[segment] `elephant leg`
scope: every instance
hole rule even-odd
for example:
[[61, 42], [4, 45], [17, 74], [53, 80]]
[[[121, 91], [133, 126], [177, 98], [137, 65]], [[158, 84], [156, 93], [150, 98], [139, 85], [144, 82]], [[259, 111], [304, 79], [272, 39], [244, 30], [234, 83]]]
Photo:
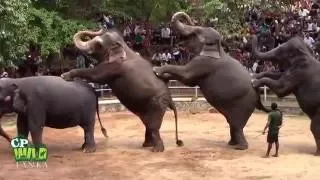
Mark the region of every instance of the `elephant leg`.
[[145, 140], [142, 146], [145, 147], [152, 147], [153, 145], [152, 137], [152, 133], [151, 130], [146, 127], [145, 136]]
[[227, 116], [225, 116], [229, 118], [226, 118], [229, 124], [230, 128], [230, 134], [231, 138], [229, 142], [228, 143], [229, 145], [233, 145], [235, 149], [239, 150], [243, 150], [248, 149], [248, 143], [244, 135], [243, 129], [245, 126], [251, 114], [250, 112], [252, 112], [254, 108], [253, 106], [252, 110], [246, 108], [246, 109], [239, 107], [235, 106], [237, 107], [232, 107], [231, 110]]
[[277, 94], [278, 97], [283, 97], [289, 95], [294, 87], [293, 84], [292, 85], [290, 81], [285, 81], [281, 80], [281, 77], [279, 80], [275, 80], [268, 78], [264, 77], [262, 78], [257, 80], [257, 79], [252, 80], [253, 87], [259, 87], [264, 86], [264, 85], [269, 87], [273, 92]]
[[42, 141], [43, 127], [45, 126], [46, 116], [45, 110], [42, 108], [46, 107], [42, 104], [38, 103], [34, 103], [30, 102], [30, 106], [27, 107], [27, 111], [28, 113], [27, 117], [28, 127], [30, 131], [32, 139], [32, 141], [35, 146], [39, 146], [43, 145]]
[[311, 131], [314, 137], [316, 143], [317, 149], [315, 154], [316, 156], [320, 156], [320, 118], [319, 120], [320, 115], [318, 112], [316, 116], [312, 118], [311, 123]]
[[42, 140], [43, 128], [40, 129], [35, 131], [36, 130], [32, 130], [31, 133], [32, 141], [35, 146], [38, 147], [42, 145], [43, 145]]
[[248, 143], [245, 137], [243, 132], [243, 128], [235, 127], [233, 127], [232, 130], [234, 134], [234, 138], [236, 143], [235, 149], [240, 150], [244, 150], [248, 149]]
[[228, 141], [228, 145], [233, 146], [237, 145], [235, 137], [235, 132], [233, 131], [235, 131], [233, 127], [230, 125], [230, 134], [231, 138], [229, 142]]
[[[165, 111], [163, 108], [160, 108], [156, 109], [150, 108], [150, 111], [145, 114], [142, 118], [142, 120], [146, 126], [146, 129], [148, 130], [148, 134], [151, 134], [151, 141], [153, 145], [153, 147], [152, 151], [155, 152], [162, 152], [164, 151], [164, 147], [162, 139], [161, 139], [159, 131], [162, 123], [163, 118]], [[146, 132], [147, 134], [147, 130]]]
[[254, 73], [253, 78], [258, 79], [262, 79], [260, 78], [266, 77], [270, 78], [274, 80], [277, 80], [281, 77], [282, 73], [280, 72], [260, 72], [262, 73], [255, 74]]
[[[82, 148], [83, 152], [87, 153], [91, 153], [96, 151], [96, 146], [94, 138], [94, 124], [92, 123], [89, 124], [80, 126], [83, 128], [84, 132], [84, 139], [85, 141], [81, 148]], [[91, 121], [94, 122], [94, 121], [95, 120]]]
[[18, 114], [17, 123], [17, 130], [18, 136], [22, 136], [26, 138], [28, 138], [29, 133], [28, 120], [27, 116], [23, 114]]

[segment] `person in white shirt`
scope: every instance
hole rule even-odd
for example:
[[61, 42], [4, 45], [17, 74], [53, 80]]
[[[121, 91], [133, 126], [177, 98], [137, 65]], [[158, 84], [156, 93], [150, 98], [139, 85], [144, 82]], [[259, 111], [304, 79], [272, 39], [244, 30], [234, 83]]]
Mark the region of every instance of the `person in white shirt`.
[[139, 24], [136, 24], [134, 31], [135, 35], [139, 34], [140, 32], [141, 34], [141, 28]]
[[163, 27], [161, 30], [161, 37], [164, 41], [164, 43], [169, 44], [170, 43], [170, 39], [171, 31], [169, 27]]
[[311, 37], [309, 37], [311, 36], [307, 33], [304, 38], [304, 42], [310, 47], [313, 48], [313, 44], [315, 43], [314, 39]]
[[163, 63], [168, 64], [168, 63], [172, 58], [172, 57], [171, 53], [167, 50], [162, 54], [162, 58], [161, 58]]
[[308, 31], [313, 31], [314, 25], [314, 23], [310, 22], [308, 22], [307, 32]]
[[310, 12], [306, 9], [301, 8], [299, 11], [299, 15], [300, 17], [304, 17], [308, 15], [309, 13]]
[[128, 41], [129, 40], [132, 33], [132, 31], [129, 25], [128, 24], [124, 30], [123, 34], [125, 41]]
[[254, 72], [255, 74], [258, 66], [258, 63], [259, 62], [255, 61], [252, 67], [253, 74]]

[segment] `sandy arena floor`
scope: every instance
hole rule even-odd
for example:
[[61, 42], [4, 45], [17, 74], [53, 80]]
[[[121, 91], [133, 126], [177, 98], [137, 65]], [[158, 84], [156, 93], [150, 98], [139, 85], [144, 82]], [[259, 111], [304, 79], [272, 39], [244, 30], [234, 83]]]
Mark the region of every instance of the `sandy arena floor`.
[[[27, 180], [113, 180], [122, 179], [135, 180], [146, 179], [155, 180], [159, 179], [164, 180], [212, 179], [223, 180], [265, 180], [269, 179], [276, 180], [319, 180], [320, 157], [313, 156], [315, 145], [312, 134], [309, 130], [310, 121], [305, 117], [285, 117], [284, 126], [281, 130], [280, 137], [280, 157], [267, 159], [261, 158], [264, 154], [266, 149], [265, 136], [259, 136], [266, 122], [266, 114], [253, 114], [244, 130], [249, 143], [249, 150], [243, 151], [234, 150], [226, 145], [229, 139], [229, 128], [224, 118], [219, 114], [213, 114], [205, 113], [193, 115], [186, 113], [179, 112], [179, 127], [180, 137], [184, 142], [184, 147], [176, 147], [174, 137], [174, 121], [172, 112], [167, 112], [161, 130], [161, 134], [165, 144], [165, 153], [153, 153], [148, 149], [141, 148], [144, 137], [144, 127], [138, 118], [129, 113], [106, 113], [102, 114], [103, 123], [108, 130], [109, 140], [104, 139], [97, 121], [95, 135], [97, 146], [97, 152], [93, 154], [84, 154], [79, 149], [83, 141], [83, 130], [79, 127], [62, 130], [46, 128], [44, 132], [44, 141], [49, 149], [48, 169], [30, 169], [16, 168], [8, 143], [1, 137], [0, 142], [0, 180], [12, 180], [16, 179]], [[7, 126], [3, 128], [8, 131], [11, 136], [15, 136], [15, 126]]]

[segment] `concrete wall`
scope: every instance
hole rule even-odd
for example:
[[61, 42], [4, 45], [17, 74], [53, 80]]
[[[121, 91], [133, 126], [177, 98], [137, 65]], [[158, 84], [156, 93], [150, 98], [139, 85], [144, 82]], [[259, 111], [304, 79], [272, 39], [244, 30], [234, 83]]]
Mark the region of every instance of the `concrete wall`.
[[[210, 111], [212, 112], [216, 112], [216, 110], [203, 98], [198, 98], [197, 100], [193, 101], [192, 102], [192, 98], [173, 98], [175, 102], [178, 111], [185, 111], [193, 113], [206, 112]], [[295, 99], [283, 99], [281, 100], [276, 98], [272, 99], [271, 97], [266, 100], [268, 101], [263, 101], [263, 104], [268, 108], [270, 108], [271, 102], [277, 102], [279, 107], [284, 113], [298, 115], [302, 115], [303, 113], [296, 102]], [[127, 111], [127, 109], [116, 99], [113, 99], [109, 100], [103, 100], [99, 101], [100, 112], [114, 112]], [[256, 112], [260, 112], [262, 111], [256, 110]]]

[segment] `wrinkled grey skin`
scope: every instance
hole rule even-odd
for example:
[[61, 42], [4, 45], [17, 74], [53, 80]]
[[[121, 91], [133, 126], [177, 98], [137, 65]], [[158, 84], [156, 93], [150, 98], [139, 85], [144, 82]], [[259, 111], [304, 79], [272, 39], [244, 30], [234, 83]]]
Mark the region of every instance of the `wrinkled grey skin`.
[[[34, 145], [42, 145], [42, 139], [43, 127], [47, 126], [53, 128], [62, 129], [71, 127], [80, 126], [83, 128], [85, 137], [84, 138], [85, 141], [81, 148], [85, 152], [94, 152], [96, 148], [94, 137], [95, 113], [97, 112], [102, 132], [106, 137], [106, 132], [101, 123], [98, 110], [98, 99], [92, 87], [85, 83], [80, 81], [70, 82], [65, 82], [62, 78], [53, 76], [38, 76], [36, 77], [30, 77], [15, 79], [6, 78], [0, 80], [0, 115], [13, 112], [18, 113], [17, 124], [18, 135], [26, 137], [31, 133], [32, 141]], [[6, 137], [5, 133], [0, 131], [0, 135]]]
[[[172, 99], [168, 88], [165, 82], [157, 77], [153, 72], [151, 64], [129, 48], [117, 31], [115, 29], [105, 32], [81, 31], [74, 35], [74, 42], [77, 48], [88, 53], [105, 52], [108, 56], [104, 62], [93, 68], [81, 69], [74, 69], [61, 75], [64, 79], [69, 80], [75, 77], [83, 78], [95, 83], [108, 84], [121, 103], [129, 110], [139, 117], [142, 121], [146, 128], [145, 135], [145, 140], [142, 147], [153, 147], [152, 152], [160, 152], [164, 151], [164, 145], [159, 132], [165, 112], [168, 106], [174, 111], [176, 128], [176, 142], [178, 146], [182, 146], [183, 142], [178, 139], [177, 120], [177, 113], [176, 108]], [[88, 36], [94, 39], [85, 42], [80, 39], [86, 36]]]
[[[244, 150], [248, 148], [248, 144], [244, 135], [243, 129], [252, 113], [256, 107], [267, 112], [269, 111], [263, 107], [260, 100], [260, 96], [252, 86], [251, 83], [251, 76], [238, 61], [232, 58], [225, 53], [221, 45], [221, 36], [217, 31], [209, 27], [194, 26], [189, 16], [181, 11], [173, 15], [172, 20], [173, 26], [184, 38], [183, 44], [197, 55], [187, 64], [183, 66], [167, 65], [160, 67], [154, 68], [155, 73], [160, 77], [167, 80], [170, 79], [178, 80], [189, 86], [194, 86], [198, 85], [207, 101], [221, 113], [224, 115], [230, 127], [230, 131], [231, 139], [228, 144], [235, 146], [235, 149]], [[185, 24], [180, 21], [185, 18], [190, 25]]]
[[268, 52], [264, 53], [259, 52], [256, 47], [257, 39], [254, 35], [252, 45], [253, 55], [262, 60], [268, 60], [280, 64], [286, 64], [284, 73], [273, 73], [271, 72], [258, 74], [253, 81], [253, 86], [255, 87], [268, 86], [279, 98], [284, 97], [292, 93], [294, 94], [303, 112], [307, 114], [311, 120], [311, 130], [316, 142], [317, 148], [315, 155], [320, 156], [320, 83], [319, 79], [320, 71], [320, 62], [315, 59], [311, 50], [304, 42], [302, 38], [298, 37], [293, 37], [287, 42]]

